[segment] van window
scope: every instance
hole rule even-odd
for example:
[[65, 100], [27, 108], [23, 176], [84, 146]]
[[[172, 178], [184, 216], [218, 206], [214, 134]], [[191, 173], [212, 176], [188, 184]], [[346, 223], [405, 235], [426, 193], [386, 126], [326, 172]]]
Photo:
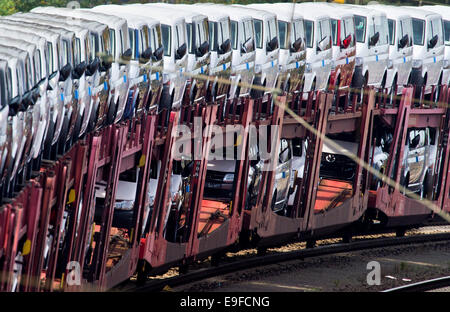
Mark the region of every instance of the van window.
[[353, 47], [355, 44], [354, 40], [355, 30], [353, 19], [352, 17], [346, 17], [348, 18], [344, 18], [343, 21], [341, 29], [341, 36], [340, 40], [343, 40], [350, 35], [352, 39], [350, 44], [349, 47]]
[[[188, 50], [190, 54], [193, 54], [194, 52], [194, 48], [195, 44], [194, 41], [195, 39], [191, 23], [186, 23], [187, 34], [188, 44]], [[178, 47], [180, 46], [179, 44]]]
[[314, 33], [314, 22], [309, 20], [305, 20], [304, 22], [305, 30], [305, 36], [306, 44], [307, 48], [311, 48], [313, 47]]
[[[331, 31], [330, 26], [329, 19], [325, 19], [327, 20], [322, 20], [318, 22], [318, 29], [317, 44], [326, 38], [331, 36]], [[331, 47], [331, 41], [329, 45], [325, 48], [328, 49]]]
[[413, 18], [412, 17], [413, 37], [413, 41], [414, 45], [423, 45], [424, 43], [424, 35], [425, 21], [421, 19]]
[[388, 19], [388, 27], [389, 33], [388, 31], [389, 39], [389, 43], [390, 45], [394, 45], [395, 35], [395, 21], [391, 19]]
[[202, 20], [201, 23], [197, 24], [198, 34], [199, 32], [198, 39], [199, 37], [198, 44], [199, 46], [205, 42], [209, 42], [207, 37], [208, 29], [208, 21], [206, 18]]
[[[273, 18], [268, 21], [268, 28], [269, 32], [267, 36], [267, 42], [269, 42], [275, 38], [279, 37], [278, 36], [276, 19], [274, 18]], [[277, 47], [275, 48], [278, 48], [278, 44]]]
[[166, 56], [170, 56], [171, 54], [171, 26], [170, 26], [163, 24], [161, 26], [162, 43], [164, 48], [164, 55]]
[[46, 67], [47, 73], [52, 74], [55, 70], [54, 66], [53, 49], [52, 44], [51, 42], [47, 42], [47, 47], [48, 61]]
[[[289, 48], [288, 39], [289, 32], [288, 29], [288, 24], [289, 23], [278, 20], [279, 39], [280, 48], [283, 49], [287, 49]], [[295, 41], [294, 39], [293, 43]]]
[[176, 26], [177, 34], [177, 48], [178, 48], [184, 44], [185, 44], [186, 36], [184, 28], [179, 25]]
[[0, 101], [1, 107], [4, 107], [6, 104], [6, 93], [7, 95], [6, 88], [6, 84], [7, 78], [5, 77], [5, 73], [1, 68], [0, 71]]
[[91, 53], [91, 58], [95, 58], [96, 56], [96, 51], [99, 51], [99, 47], [98, 36], [95, 35], [91, 33], [90, 37]]
[[135, 38], [135, 34], [134, 36], [135, 30], [130, 28], [129, 27], [128, 33], [129, 31], [129, 40], [130, 46], [132, 53], [132, 58], [135, 59], [136, 59], [137, 55], [136, 49]]
[[330, 19], [331, 28], [332, 34], [332, 41], [334, 46], [338, 45], [338, 20], [334, 19]]
[[[255, 34], [256, 48], [262, 48], [263, 40], [263, 24], [262, 20], [254, 19], [253, 20]], [[248, 39], [248, 36], [246, 36], [246, 39]]]
[[75, 57], [74, 63], [77, 64], [81, 63], [81, 42], [79, 38], [76, 38], [75, 44], [74, 59]]
[[355, 25], [355, 29], [356, 41], [361, 43], [365, 42], [366, 23], [366, 18], [362, 16], [356, 15], [354, 15]]
[[[243, 43], [244, 43], [252, 39], [254, 44], [254, 31], [253, 26], [251, 20], [248, 20], [244, 22], [244, 38]], [[250, 47], [250, 49], [246, 51], [249, 52], [251, 52], [255, 50]], [[251, 45], [252, 47], [255, 45]]]
[[35, 80], [36, 82], [40, 81], [42, 77], [41, 72], [41, 59], [39, 51], [40, 50], [36, 50], [34, 56], [33, 60], [35, 69]]
[[445, 44], [446, 46], [450, 46], [450, 21], [448, 20], [443, 20], [444, 36]]
[[27, 91], [30, 90], [32, 85], [34, 84], [33, 81], [31, 66], [29, 58], [27, 58], [29, 57], [25, 58], [25, 63], [22, 65], [24, 65], [23, 70], [25, 74], [24, 76], [26, 81], [27, 89]]
[[238, 26], [237, 22], [233, 21], [231, 21], [231, 39], [232, 47], [235, 51], [237, 48], [238, 37], [237, 34], [238, 34], [237, 30]]
[[222, 43], [229, 39], [230, 39], [230, 22], [228, 17], [227, 19], [220, 22], [220, 30], [221, 30], [218, 38], [220, 43]]
[[[292, 24], [291, 33], [291, 42], [294, 43], [297, 39], [302, 38], [303, 41], [304, 39], [304, 25], [302, 20], [297, 20]], [[302, 46], [303, 48], [303, 45]]]
[[411, 19], [402, 19], [399, 24], [399, 28], [397, 31], [398, 35], [397, 36], [398, 40], [402, 39], [404, 37], [402, 36], [408, 35], [410, 39], [408, 41], [406, 46], [409, 47], [412, 45], [412, 32], [413, 34], [412, 28], [412, 24]]
[[8, 80], [7, 78], [8, 84], [8, 92], [9, 90], [8, 96], [9, 94], [8, 98], [10, 99], [14, 97], [13, 96], [16, 94], [13, 94], [12, 83], [13, 78], [12, 76], [12, 72], [10, 67], [8, 67], [8, 70], [7, 75], [9, 78]]
[[124, 41], [123, 34], [122, 30], [119, 30], [120, 40], [121, 47], [120, 52], [120, 54], [123, 54], [124, 52]]
[[443, 45], [443, 38], [442, 21], [440, 17], [436, 17], [430, 20], [431, 27], [428, 28], [431, 29], [431, 36], [428, 38], [430, 39], [436, 35], [438, 36], [438, 41], [435, 47]]
[[388, 44], [388, 27], [386, 18], [387, 17], [378, 15], [372, 17], [373, 25], [373, 26], [369, 27], [369, 38], [370, 38], [378, 32], [379, 34], [379, 39], [377, 43], [376, 42], [376, 46]]

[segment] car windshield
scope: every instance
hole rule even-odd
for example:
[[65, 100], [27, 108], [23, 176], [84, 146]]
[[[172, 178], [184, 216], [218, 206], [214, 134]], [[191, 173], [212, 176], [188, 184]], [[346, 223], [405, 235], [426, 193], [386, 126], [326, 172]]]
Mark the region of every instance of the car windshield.
[[164, 55], [166, 56], [170, 56], [171, 54], [171, 26], [163, 24], [161, 24], [161, 30], [162, 44], [164, 48]]
[[354, 16], [355, 24], [355, 29], [356, 41], [361, 43], [365, 42], [366, 22], [366, 18], [362, 16], [356, 15]]
[[256, 48], [262, 48], [263, 36], [263, 24], [262, 20], [254, 19], [253, 19], [255, 34]]
[[445, 45], [450, 46], [450, 21], [446, 20], [444, 22], [443, 20], [444, 31], [444, 35]]
[[425, 21], [421, 19], [414, 18], [412, 19], [413, 35], [413, 41], [414, 45], [423, 45], [424, 43], [424, 35]]
[[314, 31], [314, 22], [309, 20], [305, 20], [304, 22], [305, 30], [305, 34], [306, 46], [307, 48], [311, 48], [313, 47]]
[[283, 49], [287, 49], [288, 47], [288, 24], [287, 22], [279, 21], [278, 22], [279, 38], [280, 48]]
[[330, 19], [333, 43], [334, 46], [338, 45], [338, 20], [334, 19]]

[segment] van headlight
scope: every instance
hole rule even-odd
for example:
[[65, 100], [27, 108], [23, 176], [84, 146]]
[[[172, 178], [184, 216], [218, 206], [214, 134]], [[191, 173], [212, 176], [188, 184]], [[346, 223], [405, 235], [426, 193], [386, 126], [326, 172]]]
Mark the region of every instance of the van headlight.
[[423, 63], [424, 62], [420, 59], [413, 59], [412, 62], [412, 67], [415, 68], [421, 68]]
[[355, 60], [355, 66], [362, 66], [363, 64], [363, 58], [361, 57], [356, 57]]
[[305, 68], [305, 73], [311, 73], [312, 71], [312, 67], [311, 63], [306, 63]]
[[223, 179], [223, 182], [229, 183], [234, 181], [234, 174], [230, 173], [232, 174], [226, 174]]
[[388, 69], [392, 69], [393, 67], [393, 62], [394, 61], [390, 60], [388, 62]]
[[256, 64], [254, 68], [255, 68], [255, 73], [257, 74], [261, 73], [262, 69], [262, 68], [260, 64]]
[[164, 72], [162, 76], [163, 80], [163, 84], [167, 84], [169, 81], [169, 74], [165, 73]]
[[446, 69], [449, 67], [450, 63], [450, 61], [448, 60], [444, 60], [443, 64], [443, 68]]

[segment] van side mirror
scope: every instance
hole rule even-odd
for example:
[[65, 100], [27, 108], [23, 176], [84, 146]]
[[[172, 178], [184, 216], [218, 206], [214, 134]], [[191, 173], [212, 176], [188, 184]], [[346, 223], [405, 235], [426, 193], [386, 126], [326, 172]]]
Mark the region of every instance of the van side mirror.
[[409, 40], [409, 36], [406, 34], [399, 40], [398, 47], [400, 49], [402, 49], [408, 44]]
[[21, 105], [21, 98], [19, 95], [10, 100], [9, 105], [8, 103], [9, 109], [9, 116], [16, 116], [19, 111], [19, 109]]
[[80, 79], [80, 78], [84, 73], [87, 67], [87, 65], [85, 61], [84, 61], [75, 66], [75, 67], [73, 71], [72, 76], [75, 79]]
[[145, 51], [141, 53], [140, 57], [140, 61], [141, 63], [145, 63], [149, 61], [152, 56], [153, 52], [151, 48], [150, 47], [145, 50]]
[[341, 42], [340, 47], [342, 49], [347, 49], [349, 47], [352, 40], [352, 35], [349, 35]]
[[98, 58], [96, 57], [95, 59], [91, 61], [91, 62], [87, 67], [86, 72], [86, 76], [91, 76], [96, 72], [100, 65], [100, 62]]
[[209, 43], [206, 41], [205, 41], [196, 49], [195, 53], [197, 57], [201, 57], [205, 55], [209, 50]]
[[430, 40], [428, 44], [428, 49], [431, 49], [435, 47], [438, 41], [438, 35], [434, 35], [436, 36], [433, 36]]
[[72, 68], [70, 64], [66, 64], [60, 71], [59, 81], [64, 81], [70, 76]]
[[241, 53], [245, 53], [252, 52], [254, 50], [253, 45], [253, 40], [254, 39], [250, 38], [242, 45], [241, 49]]
[[228, 39], [224, 41], [220, 46], [218, 50], [218, 54], [224, 54], [230, 51], [231, 49], [231, 43], [230, 39]]
[[419, 134], [415, 136], [411, 142], [411, 143], [409, 147], [412, 149], [416, 148], [418, 145], [420, 141], [420, 136]]
[[158, 61], [162, 59], [164, 51], [164, 49], [162, 45], [161, 47], [160, 47], [154, 52], [152, 57], [154, 61]]
[[303, 42], [302, 38], [298, 38], [294, 43], [293, 42], [290, 48], [290, 52], [296, 53], [294, 52], [299, 52], [302, 46], [302, 42]]
[[279, 38], [275, 37], [274, 38], [270, 40], [267, 44], [266, 50], [269, 52], [270, 52], [276, 49], [277, 47], [278, 49], [278, 39]]
[[327, 36], [325, 37], [318, 43], [317, 48], [317, 52], [324, 51], [326, 50], [329, 44], [330, 38]]
[[122, 66], [123, 65], [127, 63], [131, 60], [132, 55], [132, 51], [130, 48], [126, 50], [121, 56], [121, 61], [119, 62]]
[[186, 43], [182, 43], [184, 44], [182, 45], [176, 50], [175, 57], [176, 60], [180, 59], [185, 55], [187, 50]]
[[107, 56], [102, 56], [101, 63], [100, 71], [105, 72], [107, 71], [111, 68], [112, 64], [112, 56], [110, 55], [105, 55]]
[[379, 32], [377, 32], [370, 38], [369, 42], [369, 46], [375, 46], [379, 40]]

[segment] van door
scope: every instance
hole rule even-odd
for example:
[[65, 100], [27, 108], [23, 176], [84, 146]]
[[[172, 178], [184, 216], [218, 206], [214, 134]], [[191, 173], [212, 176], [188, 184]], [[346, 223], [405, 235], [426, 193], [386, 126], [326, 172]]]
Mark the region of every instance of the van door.
[[412, 41], [412, 24], [410, 18], [404, 18], [397, 21], [397, 27], [396, 36], [393, 47], [396, 52], [396, 57], [393, 61], [394, 65], [398, 67], [398, 79], [397, 81], [398, 85], [406, 85], [408, 81], [411, 70], [411, 66], [413, 50]]
[[316, 90], [323, 90], [327, 88], [328, 79], [331, 71], [332, 45], [331, 30], [330, 19], [319, 20], [316, 24], [315, 33], [315, 48], [316, 54], [314, 63], [312, 66], [316, 73]]
[[[369, 18], [368, 25], [368, 37], [369, 55], [367, 62], [369, 69], [369, 79], [368, 84], [373, 84], [381, 87], [383, 76], [386, 70], [389, 56], [388, 35], [388, 25], [386, 17], [380, 15], [376, 15]], [[378, 40], [375, 38], [378, 37]]]
[[[442, 68], [444, 49], [442, 22], [441, 17], [434, 17], [427, 20], [426, 40], [425, 44], [427, 48], [426, 57], [424, 61], [424, 65], [428, 68], [427, 72], [428, 74], [427, 85], [438, 85], [440, 75]], [[437, 40], [433, 48], [429, 46], [431, 42], [435, 37], [437, 35]]]

